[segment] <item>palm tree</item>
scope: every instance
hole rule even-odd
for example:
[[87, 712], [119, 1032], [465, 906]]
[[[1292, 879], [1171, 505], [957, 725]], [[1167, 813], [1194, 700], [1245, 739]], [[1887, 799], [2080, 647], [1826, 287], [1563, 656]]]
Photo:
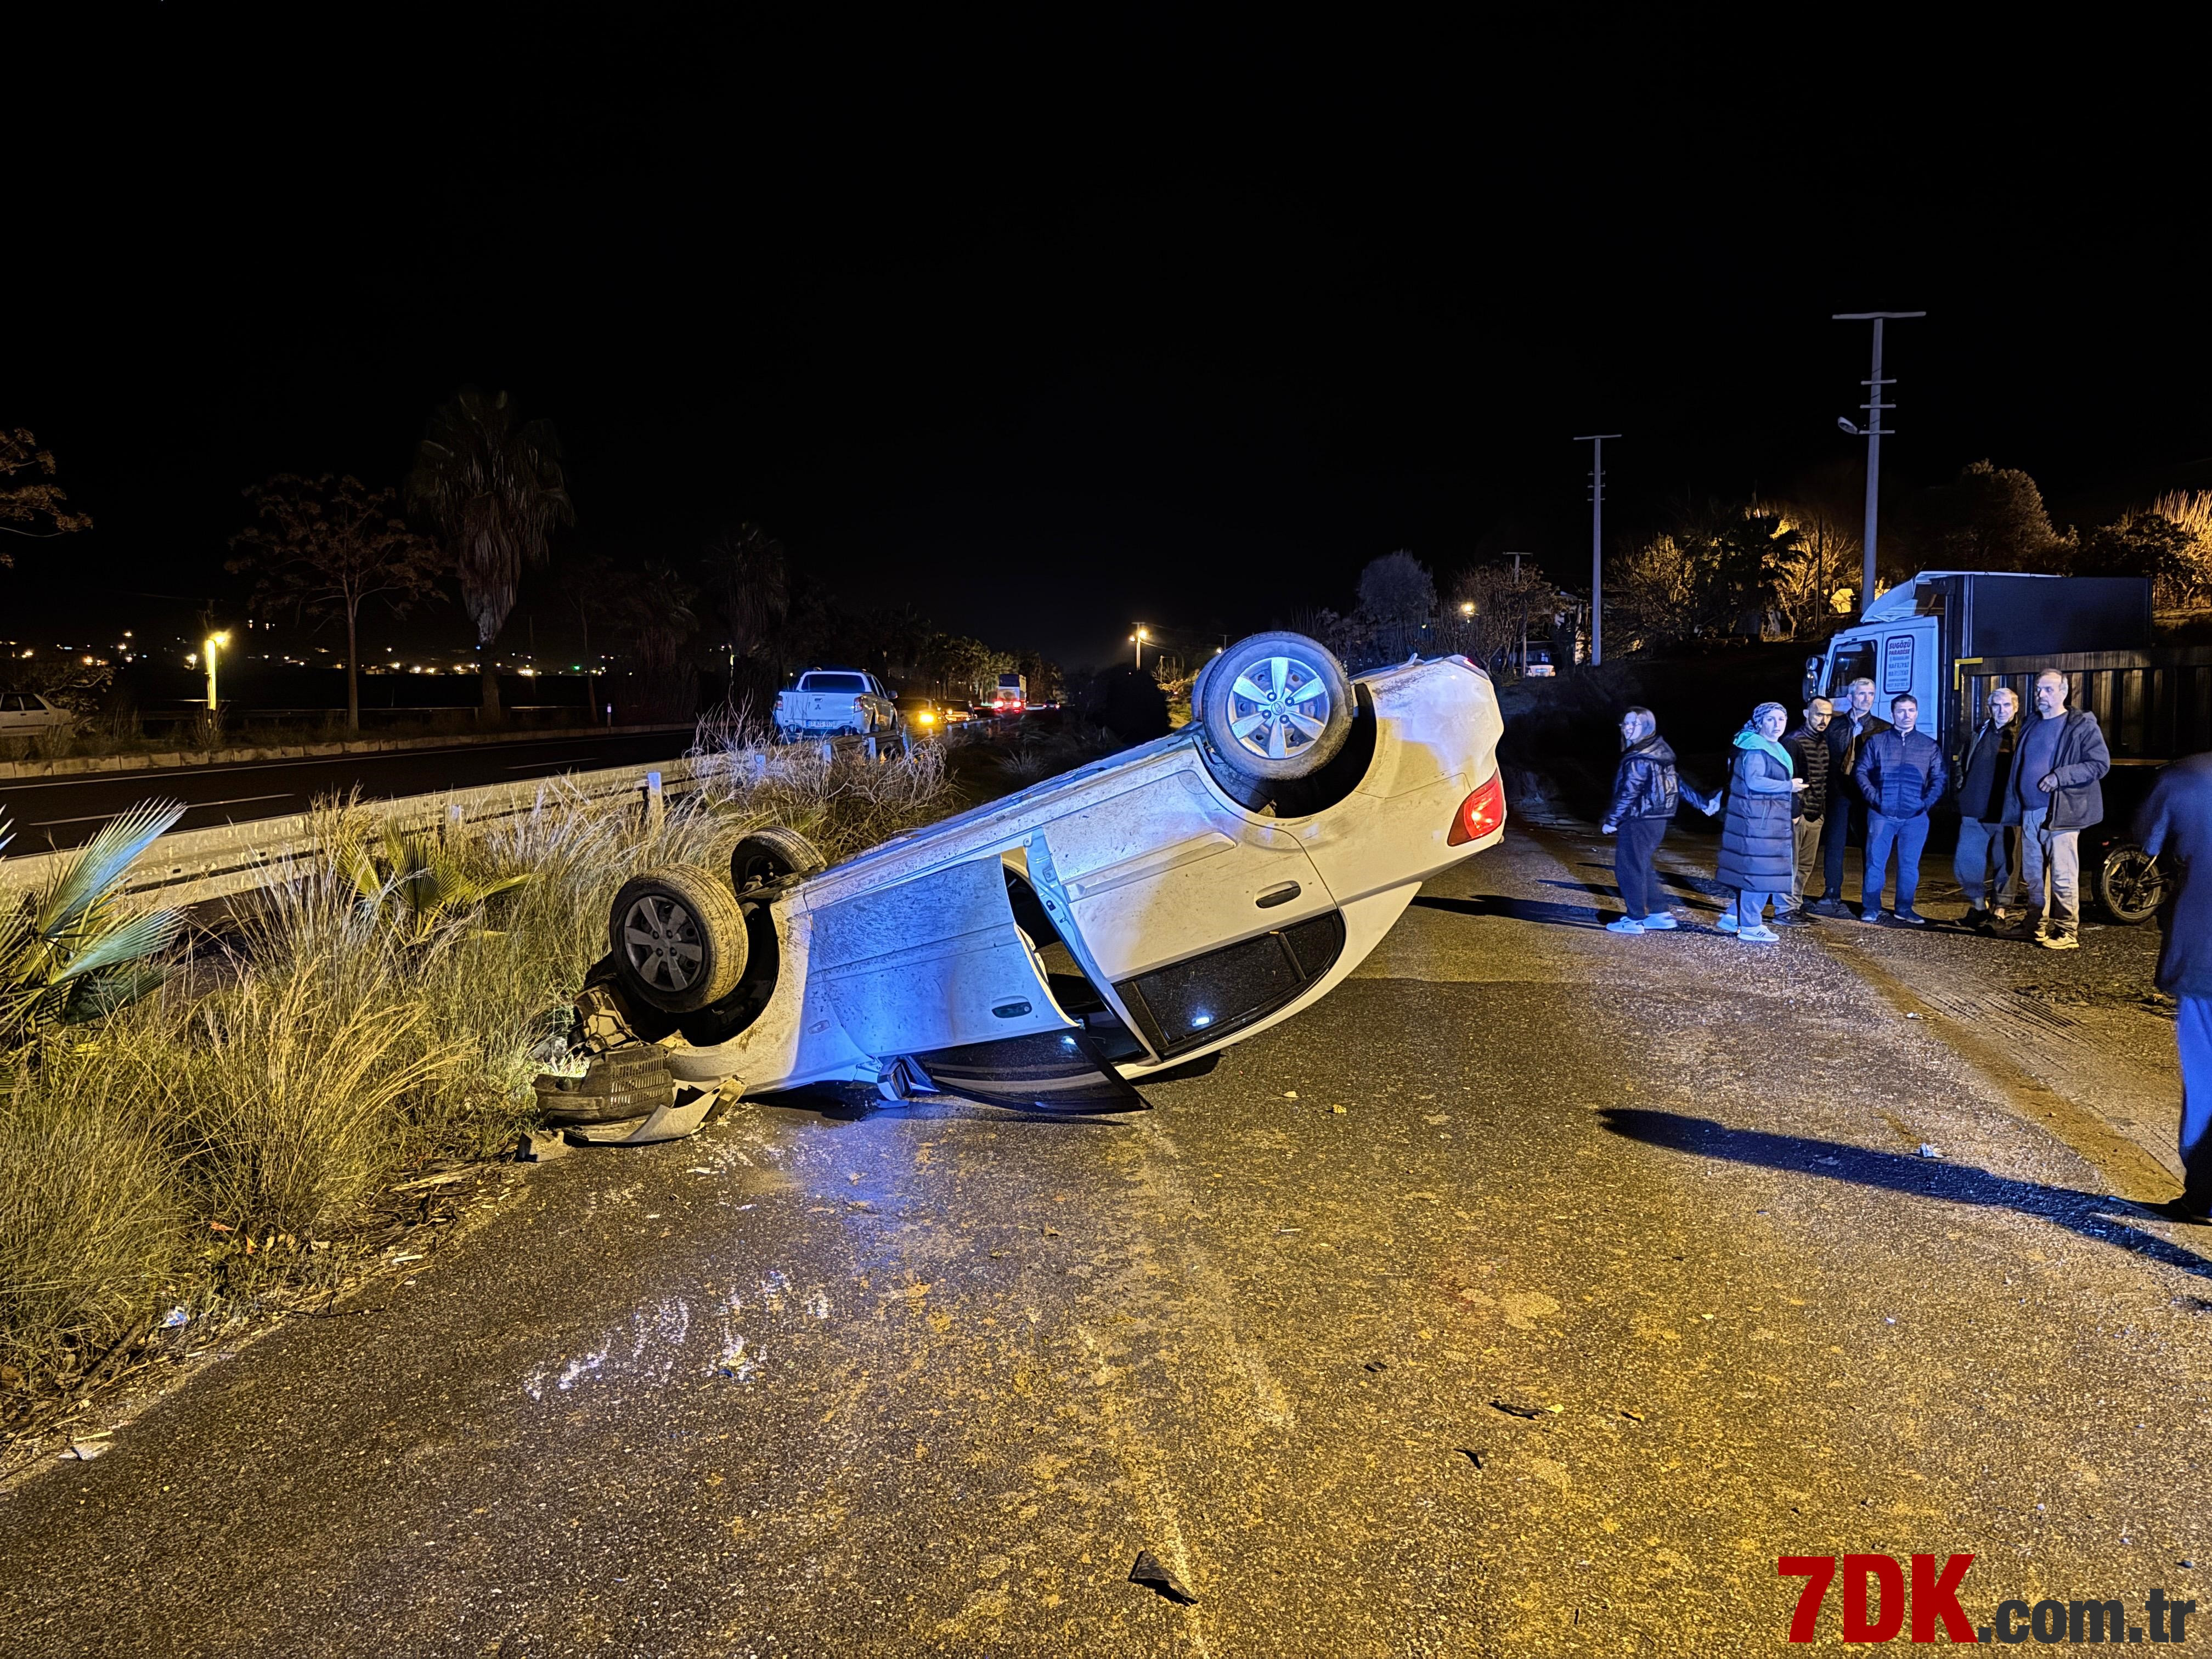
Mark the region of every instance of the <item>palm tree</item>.
[[[185, 813], [182, 805], [158, 802], [138, 805], [112, 821], [34, 893], [0, 890], [0, 1067], [4, 1067], [40, 1032], [54, 1025], [96, 1018], [143, 996], [160, 983], [164, 973], [152, 963], [179, 937], [184, 920], [174, 909], [131, 910], [121, 896], [121, 883], [131, 863]], [[0, 817], [0, 849], [9, 839], [9, 825]]]
[[489, 397], [466, 386], [431, 416], [405, 489], [409, 506], [431, 518], [445, 538], [469, 616], [477, 625], [486, 721], [495, 726], [501, 720], [499, 688], [490, 648], [514, 605], [523, 568], [544, 562], [553, 527], [574, 522], [556, 435], [549, 420], [519, 422], [507, 392]]
[[727, 658], [729, 696], [734, 697], [737, 659], [759, 651], [789, 611], [789, 592], [786, 550], [779, 541], [752, 524], [744, 524], [719, 532], [706, 544], [701, 564]]

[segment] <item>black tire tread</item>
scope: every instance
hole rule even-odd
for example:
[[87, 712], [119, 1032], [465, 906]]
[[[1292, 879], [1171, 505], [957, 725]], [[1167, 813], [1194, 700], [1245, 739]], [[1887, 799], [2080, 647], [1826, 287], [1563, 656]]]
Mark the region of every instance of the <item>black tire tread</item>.
[[[665, 1012], [680, 1014], [697, 1012], [731, 994], [742, 977], [747, 957], [747, 933], [743, 912], [729, 886], [711, 872], [693, 866], [674, 865], [643, 872], [623, 884], [609, 909], [608, 944], [623, 993]], [[650, 892], [674, 897], [688, 908], [700, 926], [705, 948], [705, 974], [685, 991], [672, 993], [645, 984], [631, 972], [621, 933], [622, 921], [633, 902]]]

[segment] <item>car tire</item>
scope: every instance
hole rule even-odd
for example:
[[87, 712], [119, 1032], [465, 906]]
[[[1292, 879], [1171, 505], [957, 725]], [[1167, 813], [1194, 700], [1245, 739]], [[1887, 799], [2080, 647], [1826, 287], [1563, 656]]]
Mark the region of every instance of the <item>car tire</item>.
[[1328, 763], [1342, 748], [1352, 727], [1355, 704], [1349, 678], [1337, 658], [1319, 642], [1300, 634], [1281, 631], [1250, 635], [1215, 657], [1203, 672], [1202, 700], [1196, 714], [1212, 751], [1227, 768], [1249, 780], [1273, 781], [1306, 777]]
[[2111, 920], [2121, 925], [2134, 926], [2151, 920], [2166, 897], [2166, 878], [2156, 858], [2132, 842], [2119, 842], [2106, 849], [2094, 874], [2093, 889], [2099, 905]]
[[788, 878], [811, 875], [826, 868], [826, 859], [806, 836], [783, 826], [770, 826], [746, 834], [732, 851], [730, 865], [732, 890], [740, 897], [763, 884]]
[[732, 891], [709, 872], [688, 866], [672, 866], [642, 874], [624, 884], [610, 906], [609, 948], [623, 992], [663, 1012], [684, 1015], [708, 1007], [735, 990], [744, 972], [748, 955], [745, 919]]

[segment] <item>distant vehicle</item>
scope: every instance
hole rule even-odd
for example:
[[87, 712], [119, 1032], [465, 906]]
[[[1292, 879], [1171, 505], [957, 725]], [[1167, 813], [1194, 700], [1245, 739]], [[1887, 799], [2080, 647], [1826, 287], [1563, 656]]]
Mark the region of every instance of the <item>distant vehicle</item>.
[[0, 737], [33, 737], [47, 732], [73, 730], [77, 723], [76, 716], [57, 707], [36, 692], [0, 692]]
[[960, 725], [972, 722], [978, 717], [971, 703], [963, 700], [948, 700], [940, 704], [940, 711], [946, 725]]
[[889, 842], [835, 868], [789, 829], [757, 830], [737, 846], [728, 875], [686, 864], [641, 873], [613, 898], [609, 952], [591, 981], [616, 993], [638, 1036], [666, 1044], [672, 1075], [690, 1085], [738, 1080], [748, 1095], [835, 1080], [872, 1083], [886, 1098], [944, 1093], [1024, 1109], [1109, 1113], [1144, 1108], [1130, 1080], [1195, 1060], [1297, 1014], [1347, 977], [1401, 917], [1424, 880], [1498, 842], [1505, 820], [1498, 702], [1488, 676], [1462, 656], [1401, 664], [1349, 679], [1334, 655], [1305, 636], [1276, 632], [1243, 641], [1213, 659], [1198, 686], [1198, 718], [1180, 731]]
[[1992, 690], [2010, 685], [2026, 717], [2033, 718], [2033, 681], [2045, 668], [2067, 675], [2069, 707], [2096, 715], [2114, 766], [2103, 785], [2106, 821], [2081, 839], [2081, 878], [2107, 915], [2122, 923], [2141, 923], [2156, 912], [2166, 884], [2163, 869], [2126, 836], [2159, 766], [2212, 747], [2212, 648], [2153, 647], [2151, 582], [2139, 577], [2062, 577], [2008, 573], [1927, 571], [1874, 598], [1857, 623], [1832, 635], [1821, 654], [1808, 658], [1802, 691], [1842, 702], [1854, 678], [1875, 682], [1875, 713], [1887, 718], [1893, 696], [1909, 691], [1919, 702], [1921, 728], [1936, 737], [1955, 777]]
[[1028, 706], [1026, 678], [1018, 673], [1006, 673], [1000, 676], [989, 705], [993, 714], [1022, 714]]
[[1522, 670], [1524, 678], [1543, 678], [1556, 677], [1556, 669], [1547, 649], [1533, 648]]
[[945, 708], [934, 700], [923, 697], [902, 696], [896, 700], [899, 718], [906, 726], [926, 734], [933, 734], [942, 730], [948, 722]]
[[779, 739], [786, 741], [830, 735], [866, 735], [896, 731], [901, 723], [895, 697], [872, 675], [853, 670], [817, 669], [802, 673], [795, 686], [779, 694], [773, 719]]

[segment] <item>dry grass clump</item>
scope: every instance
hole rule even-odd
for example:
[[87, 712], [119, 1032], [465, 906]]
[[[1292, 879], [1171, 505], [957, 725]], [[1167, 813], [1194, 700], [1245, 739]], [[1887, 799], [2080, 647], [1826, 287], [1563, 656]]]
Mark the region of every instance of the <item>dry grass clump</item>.
[[76, 1057], [45, 1071], [37, 1087], [0, 1095], [0, 1364], [15, 1375], [0, 1377], [0, 1401], [40, 1376], [66, 1381], [79, 1373], [141, 1310], [152, 1305], [177, 1257], [180, 1216], [173, 1159], [146, 1126], [116, 1112], [106, 1070], [90, 1057]]
[[508, 1142], [536, 1109], [531, 1080], [569, 1030], [574, 996], [605, 946], [606, 909], [619, 884], [641, 870], [676, 862], [723, 868], [738, 836], [763, 823], [781, 821], [816, 838], [833, 860], [946, 812], [957, 803], [940, 748], [930, 744], [875, 763], [842, 751], [826, 764], [812, 749], [729, 748], [707, 787], [650, 821], [635, 805], [590, 801], [568, 780], [548, 781], [531, 811], [483, 825], [448, 825], [443, 834], [393, 837], [357, 802], [320, 805], [317, 854], [286, 868], [232, 932], [201, 941], [162, 990], [95, 1024], [48, 1031], [0, 1079], [0, 1425], [16, 1420], [139, 1322], [169, 1305], [242, 1307], [305, 1255], [245, 1255], [247, 1239], [341, 1240], [317, 1260], [327, 1277], [352, 1215], [398, 1175], [434, 1158], [484, 1157]]
[[944, 816], [957, 804], [943, 744], [935, 739], [884, 743], [874, 760], [858, 744], [773, 744], [740, 715], [702, 722], [691, 753], [712, 811], [786, 824], [809, 836], [834, 864], [902, 831]]

